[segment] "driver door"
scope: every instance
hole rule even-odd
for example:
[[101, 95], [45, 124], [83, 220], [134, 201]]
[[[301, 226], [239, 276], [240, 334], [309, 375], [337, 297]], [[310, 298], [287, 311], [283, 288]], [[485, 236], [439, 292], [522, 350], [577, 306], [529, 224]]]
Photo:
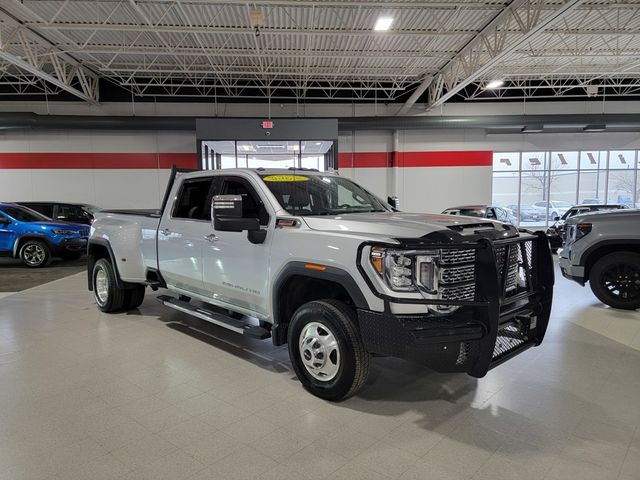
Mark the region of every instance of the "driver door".
[[12, 227], [12, 220], [1, 213], [0, 214], [0, 251], [6, 252], [8, 251], [12, 251], [13, 247], [16, 237], [16, 233]]
[[238, 195], [242, 197], [242, 208], [243, 218], [259, 218], [261, 227], [269, 230], [263, 244], [253, 244], [248, 240], [246, 231], [240, 232], [212, 231], [216, 239], [206, 243], [203, 248], [203, 273], [204, 287], [208, 295], [222, 302], [259, 314], [267, 314], [269, 300], [268, 296], [269, 260], [275, 220], [275, 213], [267, 202], [259, 193], [249, 178], [236, 175], [224, 175], [221, 182], [220, 195]]

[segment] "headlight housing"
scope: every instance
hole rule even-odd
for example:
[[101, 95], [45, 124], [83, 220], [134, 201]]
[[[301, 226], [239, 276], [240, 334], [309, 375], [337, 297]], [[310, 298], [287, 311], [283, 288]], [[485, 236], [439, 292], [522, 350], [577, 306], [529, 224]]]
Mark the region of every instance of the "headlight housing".
[[74, 235], [78, 234], [78, 232], [73, 230], [57, 229], [53, 229], [55, 230], [52, 230], [54, 234], [59, 235], [67, 236]]
[[590, 223], [577, 223], [575, 227], [575, 239], [576, 241], [582, 238], [592, 231], [592, 224]]
[[[406, 250], [372, 247], [370, 254], [370, 261], [373, 268], [384, 281], [388, 288], [395, 292], [400, 292], [404, 293], [417, 292], [421, 294], [423, 298], [433, 300], [472, 301], [475, 297], [475, 250], [467, 249], [450, 249]], [[460, 306], [439, 304], [433, 304], [428, 307], [434, 313], [450, 313], [457, 310]]]

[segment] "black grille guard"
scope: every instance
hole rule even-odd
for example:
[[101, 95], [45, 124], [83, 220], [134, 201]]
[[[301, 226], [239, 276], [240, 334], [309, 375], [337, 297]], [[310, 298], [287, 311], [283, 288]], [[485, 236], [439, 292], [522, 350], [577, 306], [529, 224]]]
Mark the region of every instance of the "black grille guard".
[[[478, 231], [473, 235], [464, 236], [454, 232], [435, 232], [419, 239], [398, 239], [400, 246], [394, 244], [394, 248], [420, 249], [476, 249], [476, 293], [473, 301], [404, 298], [385, 295], [377, 291], [358, 262], [360, 270], [374, 294], [385, 301], [385, 311], [390, 312], [389, 303], [395, 303], [470, 307], [473, 324], [482, 326], [483, 333], [479, 340], [479, 353], [476, 361], [468, 372], [471, 376], [482, 377], [487, 371], [532, 346], [539, 345], [545, 336], [551, 311], [554, 280], [554, 267], [548, 239], [544, 232], [515, 231], [507, 228], [503, 231]], [[524, 265], [528, 281], [527, 286], [509, 297], [505, 297], [505, 284], [508, 276], [500, 271], [497, 259], [498, 248], [519, 248], [527, 242], [533, 242], [530, 262]], [[515, 342], [505, 341], [505, 337], [512, 337], [514, 329], [525, 323], [528, 327], [534, 320], [536, 326]], [[450, 325], [455, 329], [455, 312]], [[364, 244], [357, 255], [359, 261]], [[506, 343], [514, 348], [503, 348]], [[449, 317], [441, 316], [443, 320]]]

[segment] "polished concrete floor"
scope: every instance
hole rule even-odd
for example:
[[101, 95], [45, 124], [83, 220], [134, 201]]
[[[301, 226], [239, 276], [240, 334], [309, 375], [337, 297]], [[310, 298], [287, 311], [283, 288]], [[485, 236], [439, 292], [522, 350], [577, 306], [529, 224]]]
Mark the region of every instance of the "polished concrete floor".
[[0, 479], [155, 479], [370, 479], [535, 479], [640, 480], [640, 313], [614, 311], [600, 306], [588, 290], [558, 278], [552, 323], [544, 344], [499, 367], [480, 380], [463, 375], [438, 374], [396, 359], [374, 359], [369, 384], [358, 396], [340, 404], [329, 404], [304, 393], [291, 371], [285, 349], [220, 331], [214, 339], [180, 326], [181, 314], [161, 308], [150, 293], [139, 311], [116, 315], [100, 314], [85, 287], [85, 277], [81, 273], [0, 299]]
[[66, 261], [55, 257], [48, 266], [41, 268], [29, 268], [24, 265], [20, 259], [6, 258], [0, 258], [0, 298], [16, 292], [20, 291], [75, 274], [86, 270], [86, 257], [76, 260]]

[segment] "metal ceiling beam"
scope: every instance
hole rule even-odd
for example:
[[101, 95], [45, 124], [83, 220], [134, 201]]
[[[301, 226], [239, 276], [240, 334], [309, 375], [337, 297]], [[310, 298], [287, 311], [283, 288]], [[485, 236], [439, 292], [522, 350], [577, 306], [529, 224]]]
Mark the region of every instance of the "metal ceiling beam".
[[67, 55], [63, 53], [54, 45], [36, 32], [24, 27], [23, 23], [18, 20], [5, 10], [0, 8], [1, 28], [11, 28], [10, 38], [17, 38], [25, 55], [19, 57], [7, 51], [8, 42], [0, 42], [0, 59], [13, 65], [19, 69], [29, 73], [87, 102], [95, 105], [98, 101], [98, 77]]
[[[209, 33], [255, 35], [255, 30], [249, 26], [245, 27], [236, 27], [195, 25], [191, 27], [178, 25], [152, 25], [104, 23], [75, 23], [55, 22], [51, 23], [37, 22], [25, 22], [25, 25], [42, 30], [59, 30], [68, 31], [72, 30], [101, 31], [167, 33]], [[333, 28], [309, 30], [302, 28], [290, 28], [268, 27], [260, 27], [260, 35], [271, 34], [282, 34], [312, 36], [343, 35], [360, 36], [374, 36], [382, 38], [389, 36], [419, 36], [458, 37], [462, 35], [475, 35], [478, 31], [471, 29], [454, 29], [443, 31], [434, 29], [430, 30], [394, 30], [386, 32], [375, 31], [371, 29], [339, 29]]]
[[[436, 74], [428, 90], [427, 110], [442, 104], [483, 75], [487, 73], [513, 52], [542, 33], [549, 26], [580, 5], [585, 0], [566, 0], [550, 15], [541, 15], [540, 7], [547, 2], [543, 0], [515, 0], [498, 15], [470, 42]], [[519, 34], [515, 40], [513, 28], [519, 27]]]

